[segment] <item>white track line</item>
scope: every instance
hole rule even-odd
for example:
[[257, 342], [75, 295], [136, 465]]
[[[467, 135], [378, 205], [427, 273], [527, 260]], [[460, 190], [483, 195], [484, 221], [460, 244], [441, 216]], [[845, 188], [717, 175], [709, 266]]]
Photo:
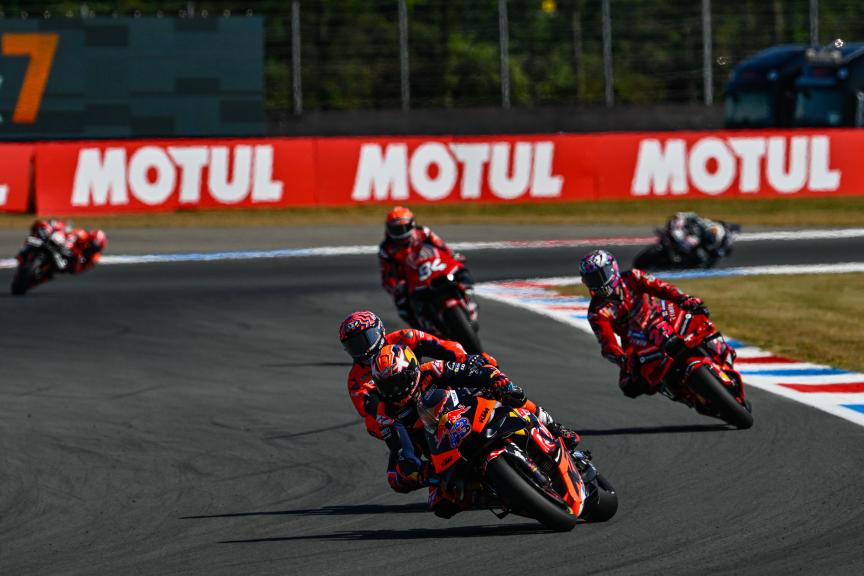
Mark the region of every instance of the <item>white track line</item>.
[[[378, 253], [378, 246], [371, 245], [354, 245], [270, 250], [169, 253], [134, 255], [105, 255], [99, 265], [160, 263], [167, 262], [197, 262], [275, 258], [287, 258], [325, 256], [370, 255]], [[455, 250], [466, 252], [482, 250], [507, 250], [565, 248], [603, 246], [630, 246], [652, 243], [656, 238], [652, 236], [621, 236], [574, 239], [548, 240], [469, 242], [457, 242], [450, 245]], [[864, 228], [850, 228], [848, 229], [837, 229], [778, 231], [738, 234], [736, 240], [741, 242], [758, 241], [783, 241], [839, 239], [864, 237]], [[0, 270], [18, 266], [13, 258], [0, 259]]]

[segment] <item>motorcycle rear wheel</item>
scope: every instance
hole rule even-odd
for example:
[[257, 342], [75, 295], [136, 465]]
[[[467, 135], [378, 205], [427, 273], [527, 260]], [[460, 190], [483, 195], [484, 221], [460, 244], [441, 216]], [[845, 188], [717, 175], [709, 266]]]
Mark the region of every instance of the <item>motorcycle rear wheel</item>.
[[498, 495], [514, 509], [537, 520], [546, 527], [556, 531], [571, 531], [578, 521], [577, 516], [556, 505], [538, 491], [533, 485], [514, 469], [504, 457], [498, 457], [487, 464], [486, 474]]
[[597, 491], [594, 496], [585, 503], [585, 509], [581, 516], [585, 521], [594, 523], [607, 521], [613, 517], [616, 513], [618, 508], [618, 499], [617, 494], [613, 487], [604, 476], [597, 474]]
[[645, 248], [638, 253], [633, 262], [633, 267], [642, 270], [655, 270], [666, 267], [670, 267], [671, 264], [667, 256], [665, 248], [659, 244], [654, 244]]
[[741, 405], [730, 393], [722, 383], [708, 367], [703, 365], [698, 368], [691, 376], [689, 384], [692, 391], [706, 399], [716, 408], [720, 418], [739, 429], [749, 429], [754, 423], [752, 414], [746, 407]]
[[449, 338], [462, 344], [468, 354], [478, 354], [483, 352], [483, 348], [479, 338], [474, 328], [469, 320], [465, 310], [459, 306], [454, 306], [444, 311], [443, 317]]

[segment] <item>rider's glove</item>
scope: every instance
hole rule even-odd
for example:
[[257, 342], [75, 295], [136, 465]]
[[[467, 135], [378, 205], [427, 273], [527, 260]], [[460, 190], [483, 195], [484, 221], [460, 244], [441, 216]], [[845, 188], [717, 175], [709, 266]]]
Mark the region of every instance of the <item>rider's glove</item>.
[[492, 397], [504, 404], [509, 406], [520, 407], [524, 405], [527, 400], [527, 396], [522, 388], [510, 382], [507, 386], [494, 388], [489, 388]]
[[706, 315], [710, 315], [708, 309], [700, 298], [694, 297], [687, 297], [680, 302], [679, 305], [682, 309], [689, 311], [695, 311], [700, 312]]
[[477, 371], [484, 366], [497, 366], [496, 360], [485, 352], [480, 354], [469, 355], [466, 360], [465, 363], [468, 368], [469, 372]]

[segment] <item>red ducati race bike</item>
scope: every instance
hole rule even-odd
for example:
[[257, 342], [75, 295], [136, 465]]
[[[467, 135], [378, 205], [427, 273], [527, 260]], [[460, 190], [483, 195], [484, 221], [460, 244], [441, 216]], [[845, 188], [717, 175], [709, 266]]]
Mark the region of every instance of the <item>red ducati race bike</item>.
[[683, 311], [666, 302], [664, 317], [674, 329], [674, 333], [658, 345], [648, 345], [636, 335], [632, 335], [627, 357], [634, 358], [639, 375], [648, 383], [648, 393], [660, 392], [674, 401], [681, 402], [695, 409], [700, 413], [719, 418], [740, 429], [750, 428], [754, 423], [750, 404], [745, 395], [744, 383], [740, 374], [733, 366], [735, 351], [727, 344], [707, 315], [702, 311]]
[[407, 288], [410, 305], [419, 324], [416, 327], [443, 338], [458, 341], [470, 355], [484, 351], [478, 336], [477, 305], [473, 298], [473, 282], [464, 264], [460, 259], [429, 244], [426, 244], [408, 258], [406, 263], [407, 277]]
[[67, 266], [68, 261], [61, 247], [44, 235], [31, 235], [27, 237], [24, 248], [16, 255], [18, 266], [11, 284], [11, 294], [16, 295], [23, 295], [29, 290], [40, 284], [51, 280], [56, 272], [62, 271]]
[[588, 451], [568, 452], [562, 440], [555, 438], [533, 413], [523, 408], [513, 408], [490, 398], [476, 396], [473, 390], [431, 388], [419, 399], [419, 411], [424, 424], [433, 462], [441, 487], [451, 494], [475, 494], [480, 507], [484, 505], [501, 517], [511, 513], [535, 519], [548, 528], [558, 531], [570, 531], [580, 519], [587, 522], [603, 522], [615, 515], [618, 505], [617, 494], [609, 482], [595, 469]]

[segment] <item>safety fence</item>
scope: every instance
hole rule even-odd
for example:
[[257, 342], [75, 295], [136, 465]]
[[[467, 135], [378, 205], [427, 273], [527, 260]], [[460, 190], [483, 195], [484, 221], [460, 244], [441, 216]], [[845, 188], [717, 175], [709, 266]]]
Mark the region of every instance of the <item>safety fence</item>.
[[864, 175], [858, 167], [864, 134], [855, 130], [783, 131], [638, 133], [480, 137], [336, 138], [302, 138], [104, 141], [0, 145], [0, 211], [22, 212], [33, 206], [39, 214], [104, 214], [240, 207], [344, 206], [371, 203], [489, 203], [704, 197], [743, 197], [856, 195], [864, 193]]
[[730, 71], [743, 59], [771, 45], [794, 42], [811, 44], [864, 39], [864, 5], [858, 0], [562, 0], [329, 0], [325, 2], [272, 0], [241, 2], [234, 0], [8, 0], [0, 4], [0, 19], [55, 22], [132, 17], [203, 21], [250, 15], [265, 19], [266, 103], [270, 115], [289, 115], [332, 110], [566, 106], [719, 101]]

